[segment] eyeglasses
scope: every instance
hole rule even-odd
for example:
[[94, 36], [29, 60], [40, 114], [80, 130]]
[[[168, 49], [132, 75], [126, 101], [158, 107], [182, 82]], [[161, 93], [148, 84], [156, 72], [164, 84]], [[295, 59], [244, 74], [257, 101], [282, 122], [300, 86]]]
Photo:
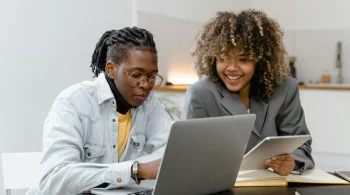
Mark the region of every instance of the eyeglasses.
[[129, 85], [133, 87], [141, 86], [142, 85], [147, 81], [151, 88], [156, 88], [160, 87], [163, 81], [163, 77], [158, 74], [154, 74], [150, 76], [147, 76], [147, 75], [140, 72], [137, 72], [129, 73], [123, 68], [118, 64], [116, 65], [120, 68], [129, 76], [128, 81]]

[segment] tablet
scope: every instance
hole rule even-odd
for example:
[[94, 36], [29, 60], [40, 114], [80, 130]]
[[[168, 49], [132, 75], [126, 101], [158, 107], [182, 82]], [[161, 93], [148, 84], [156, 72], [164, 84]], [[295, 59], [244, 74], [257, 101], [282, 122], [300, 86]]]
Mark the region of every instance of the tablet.
[[279, 136], [267, 137], [264, 139], [247, 153], [244, 155], [240, 170], [242, 171], [247, 170], [255, 170], [266, 169], [265, 161], [270, 158], [278, 155], [285, 154], [289, 154], [291, 153], [311, 138], [311, 135], [297, 135], [293, 136]]
[[335, 174], [350, 182], [350, 171], [335, 171]]

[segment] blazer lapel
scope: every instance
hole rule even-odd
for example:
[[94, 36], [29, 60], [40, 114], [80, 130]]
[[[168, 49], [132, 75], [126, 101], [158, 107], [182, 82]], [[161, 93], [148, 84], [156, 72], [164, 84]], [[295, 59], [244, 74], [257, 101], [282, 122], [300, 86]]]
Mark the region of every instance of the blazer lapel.
[[223, 97], [220, 103], [231, 115], [239, 115], [246, 114], [248, 113], [245, 107], [241, 101], [239, 97], [236, 93], [230, 92], [223, 86], [219, 83], [218, 89], [219, 91], [223, 96]]
[[[218, 90], [222, 95], [223, 97], [220, 103], [229, 113], [233, 115], [237, 115], [248, 114], [248, 113], [245, 107], [239, 97], [236, 93], [230, 92], [221, 84], [219, 82], [218, 86]], [[257, 101], [252, 99], [251, 97], [250, 104], [250, 113], [253, 113], [257, 115], [256, 118], [255, 125], [252, 130], [254, 134], [255, 134], [260, 138], [261, 138], [260, 133], [262, 126], [264, 122], [267, 109], [267, 105], [263, 102]]]
[[268, 108], [268, 104], [260, 100], [254, 99], [256, 98], [251, 98], [250, 101], [250, 113], [255, 114], [256, 114], [256, 118], [255, 125], [256, 128], [258, 133], [260, 134], [261, 131], [264, 124], [266, 115]]

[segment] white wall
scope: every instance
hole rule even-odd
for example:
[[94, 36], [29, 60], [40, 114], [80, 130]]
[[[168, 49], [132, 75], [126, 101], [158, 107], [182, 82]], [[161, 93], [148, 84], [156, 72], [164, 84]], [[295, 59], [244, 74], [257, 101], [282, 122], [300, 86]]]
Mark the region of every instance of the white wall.
[[297, 57], [296, 64], [298, 80], [305, 82], [319, 82], [322, 74], [326, 71], [330, 73], [332, 82], [336, 82], [337, 72], [335, 67], [336, 61], [336, 47], [337, 41], [341, 41], [343, 49], [342, 53], [343, 71], [344, 82], [350, 83], [350, 30], [350, 14], [349, 10], [350, 5], [350, 1], [344, 0], [256, 0], [248, 0], [249, 7], [266, 12], [271, 17], [277, 21], [285, 31], [285, 43], [289, 54]]
[[284, 29], [289, 30], [321, 29], [335, 29], [350, 28], [350, 21], [347, 19], [350, 17], [350, 13], [348, 10], [350, 3], [348, 0], [279, 0], [248, 0], [248, 6], [251, 8], [262, 10], [268, 14], [271, 17], [276, 19]]
[[146, 0], [148, 1], [141, 0], [137, 0], [137, 10], [139, 11], [161, 15], [188, 20], [194, 21], [207, 22], [210, 18], [214, 17], [217, 11], [239, 11], [248, 7], [248, 1], [244, 0], [183, 0], [173, 0], [169, 1], [159, 0]]
[[[302, 82], [316, 82], [320, 81], [321, 75], [326, 71], [330, 72], [332, 82], [335, 82], [337, 74], [335, 67], [336, 57], [336, 42], [341, 41], [343, 45], [343, 72], [344, 82], [350, 82], [350, 38], [350, 19], [350, 13], [347, 9], [350, 5], [350, 1], [344, 0], [244, 0], [197, 0], [189, 1], [185, 0], [175, 1], [149, 0], [150, 1], [134, 0], [136, 8], [136, 24], [148, 29], [155, 35], [156, 42], [159, 47], [159, 62], [160, 71], [166, 79], [172, 81], [171, 74], [176, 76], [183, 72], [188, 72], [185, 78], [192, 78], [196, 75], [193, 69], [192, 58], [188, 55], [194, 43], [194, 37], [201, 28], [203, 24], [213, 17], [217, 11], [231, 11], [238, 12], [244, 9], [251, 8], [264, 11], [271, 17], [277, 20], [285, 32], [285, 44], [289, 54], [297, 57], [296, 63], [298, 79]], [[174, 55], [182, 57], [173, 58]], [[187, 26], [186, 30], [181, 27]], [[175, 47], [167, 47], [170, 45]]]
[[175, 83], [191, 83], [198, 79], [198, 77], [193, 67], [193, 60], [190, 55], [190, 51], [195, 42], [195, 37], [203, 26], [210, 18], [215, 17], [215, 13], [218, 11], [239, 11], [248, 7], [248, 1], [244, 0], [190, 0], [192, 1], [184, 0], [173, 1], [151, 0], [146, 1], [140, 0], [136, 0], [137, 20], [135, 20], [137, 25], [147, 29], [153, 33], [159, 54], [159, 66], [160, 74], [164, 76], [165, 80]]
[[[6, 152], [24, 152], [41, 151], [42, 139], [42, 125], [54, 99], [61, 90], [75, 83], [92, 79], [93, 75], [90, 67], [91, 56], [96, 44], [103, 32], [113, 28], [120, 28], [131, 25], [131, 1], [115, 0], [96, 1], [92, 0], [63, 0], [57, 1], [35, 0], [0, 0], [0, 66], [2, 75], [0, 79], [0, 88], [1, 92], [0, 101], [0, 154]], [[0, 195], [3, 193], [2, 167], [0, 173]]]
[[163, 76], [167, 82], [169, 80], [172, 82], [179, 80], [180, 76], [183, 79], [188, 77], [198, 79], [197, 75], [192, 65], [193, 64], [192, 59], [190, 56], [190, 50], [195, 42], [194, 38], [204, 23], [192, 21], [154, 14], [139, 11], [138, 14], [139, 17], [138, 22], [138, 26], [148, 29], [149, 31], [153, 33], [157, 48], [158, 52], [158, 58], [159, 74]]

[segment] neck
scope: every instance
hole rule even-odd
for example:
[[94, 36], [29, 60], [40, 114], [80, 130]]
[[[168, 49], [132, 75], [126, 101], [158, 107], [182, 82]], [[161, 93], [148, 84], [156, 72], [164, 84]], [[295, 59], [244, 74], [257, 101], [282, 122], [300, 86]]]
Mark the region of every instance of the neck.
[[105, 73], [105, 77], [110, 87], [116, 101], [117, 108], [116, 111], [124, 115], [129, 111], [132, 107], [121, 95], [118, 90], [113, 80]]

